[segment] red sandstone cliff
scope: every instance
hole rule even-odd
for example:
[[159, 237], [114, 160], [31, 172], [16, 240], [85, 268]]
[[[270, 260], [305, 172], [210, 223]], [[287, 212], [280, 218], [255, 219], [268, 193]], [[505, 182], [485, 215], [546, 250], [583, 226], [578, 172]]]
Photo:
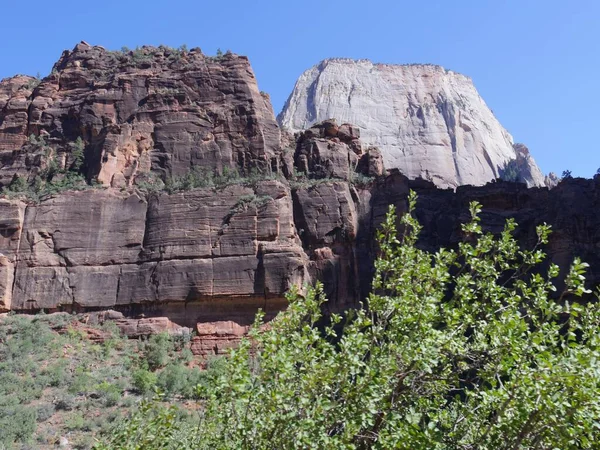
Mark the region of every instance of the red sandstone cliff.
[[[0, 81], [0, 186], [20, 181], [32, 185], [79, 172], [105, 186], [76, 192], [49, 193], [37, 200], [0, 199], [0, 311], [74, 310], [79, 311], [118, 310], [134, 320], [117, 319], [130, 335], [140, 335], [180, 325], [197, 328], [193, 349], [200, 354], [218, 353], [235, 342], [251, 322], [258, 307], [266, 311], [268, 319], [285, 307], [284, 294], [291, 286], [322, 279], [333, 310], [348, 307], [368, 293], [375, 250], [373, 235], [391, 202], [404, 212], [409, 188], [420, 194], [417, 214], [424, 228], [420, 245], [430, 249], [455, 245], [460, 238], [460, 222], [466, 220], [468, 201], [475, 199], [484, 205], [483, 225], [498, 231], [507, 217], [515, 217], [521, 225], [519, 237], [525, 243], [533, 242], [535, 225], [545, 221], [554, 226], [549, 248], [552, 260], [565, 267], [576, 254], [591, 264], [591, 282], [600, 282], [600, 212], [600, 180], [567, 179], [552, 190], [502, 182], [444, 191], [423, 180], [410, 181], [398, 173], [385, 174], [380, 151], [362, 144], [357, 127], [326, 121], [296, 136], [281, 136], [267, 98], [260, 94], [247, 59], [237, 55], [209, 58], [197, 50], [186, 52], [163, 48], [144, 48], [130, 53], [112, 52], [83, 43], [61, 57], [52, 75], [40, 81], [20, 76]], [[199, 177], [235, 171], [241, 175], [223, 183], [171, 193], [161, 190], [162, 183], [187, 174], [202, 167]], [[80, 137], [84, 159], [77, 165], [74, 144]], [[155, 189], [139, 189], [142, 184], [156, 184]]]

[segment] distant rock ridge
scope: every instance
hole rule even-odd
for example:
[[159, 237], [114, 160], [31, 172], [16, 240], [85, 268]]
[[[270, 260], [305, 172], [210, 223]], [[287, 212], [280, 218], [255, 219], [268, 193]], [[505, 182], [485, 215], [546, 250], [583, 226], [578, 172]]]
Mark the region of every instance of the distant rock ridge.
[[344, 58], [334, 58], [325, 60], [303, 73], [299, 78], [278, 119], [281, 126], [292, 131], [305, 129], [318, 122], [328, 119], [351, 123], [360, 128], [363, 142], [380, 148], [387, 169], [396, 168], [411, 179], [421, 178], [429, 180], [440, 187], [456, 187], [460, 185], [482, 185], [499, 177], [504, 166], [515, 159], [522, 170], [520, 180], [531, 186], [544, 186], [544, 177], [530, 154], [525, 159], [513, 146], [513, 138], [500, 124], [478, 93], [469, 77], [436, 65], [424, 64], [397, 65], [373, 63], [368, 60], [355, 60]]

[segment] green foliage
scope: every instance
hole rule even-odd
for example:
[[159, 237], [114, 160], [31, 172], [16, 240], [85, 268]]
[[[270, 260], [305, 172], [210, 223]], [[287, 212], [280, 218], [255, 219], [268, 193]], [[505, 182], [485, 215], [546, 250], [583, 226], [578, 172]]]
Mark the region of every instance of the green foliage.
[[353, 185], [357, 187], [362, 188], [367, 187], [372, 184], [375, 179], [374, 177], [370, 177], [365, 175], [361, 173], [353, 172], [350, 173], [350, 178], [349, 182]]
[[291, 178], [289, 182], [292, 189], [309, 189], [315, 186], [322, 184], [337, 182], [342, 182], [346, 180], [335, 178], [330, 177], [324, 178], [310, 178], [309, 174], [302, 172], [298, 172], [294, 167], [294, 171]]
[[183, 191], [187, 191], [198, 188], [214, 187], [213, 175], [212, 171], [202, 167], [195, 166], [188, 172], [182, 176], [168, 178], [165, 184], [165, 188], [167, 192], [172, 193]]
[[520, 173], [518, 165], [516, 160], [509, 160], [504, 166], [504, 167], [500, 169], [500, 179], [510, 182], [518, 182], [520, 179]]
[[84, 155], [85, 143], [79, 136], [76, 141], [70, 144], [71, 150], [71, 154], [73, 162], [71, 166], [74, 171], [78, 172], [81, 168], [83, 164], [84, 160]]
[[194, 166], [190, 171], [181, 176], [168, 177], [165, 183], [161, 181], [156, 174], [149, 174], [136, 183], [139, 189], [150, 193], [165, 191], [171, 194], [179, 192], [202, 188], [222, 189], [222, 188], [233, 185], [241, 185], [251, 187], [256, 187], [258, 183], [270, 180], [279, 180], [282, 178], [277, 174], [261, 172], [257, 169], [251, 169], [241, 175], [238, 170], [234, 168], [223, 167], [220, 173], [204, 167]]
[[[42, 314], [34, 316], [24, 316], [13, 314], [0, 318], [0, 448], [27, 448], [29, 441], [39, 444], [39, 448], [50, 448], [60, 436], [67, 435], [73, 448], [91, 448], [97, 433], [112, 427], [114, 422], [131, 411], [135, 411], [141, 398], [138, 393], [146, 396], [156, 390], [163, 390], [172, 404], [195, 397], [197, 384], [206, 384], [207, 377], [214, 377], [219, 363], [215, 360], [207, 371], [187, 367], [183, 363], [194, 362], [188, 347], [191, 336], [185, 335], [172, 338], [166, 335], [152, 338], [146, 342], [140, 343], [123, 337], [114, 322], [109, 321], [100, 326], [84, 325], [97, 328], [105, 338], [103, 343], [91, 342], [79, 321], [86, 317], [67, 314]], [[160, 361], [161, 366], [156, 373], [149, 371], [145, 357], [147, 353], [153, 361]], [[186, 415], [179, 412], [177, 417], [186, 423]], [[159, 374], [162, 382], [158, 387]], [[4, 433], [10, 427], [11, 433]]]
[[183, 448], [216, 449], [262, 448], [361, 449], [467, 449], [596, 448], [600, 438], [600, 398], [597, 391], [600, 384], [600, 310], [598, 301], [581, 304], [576, 299], [589, 292], [584, 285], [586, 264], [576, 259], [567, 275], [565, 291], [559, 297], [554, 286], [560, 270], [552, 263], [544, 271], [540, 265], [546, 256], [540, 247], [548, 242], [549, 226], [538, 226], [538, 244], [531, 250], [520, 249], [513, 235], [517, 224], [510, 218], [500, 236], [483, 233], [479, 220], [480, 204], [471, 203], [472, 220], [463, 226], [465, 239], [456, 250], [441, 250], [432, 254], [416, 247], [420, 226], [412, 215], [417, 197], [410, 195], [410, 212], [401, 218], [402, 234], [397, 234], [395, 210], [391, 208], [377, 236], [381, 247], [371, 293], [365, 306], [342, 315], [323, 316], [324, 293], [320, 284], [301, 295], [295, 290], [289, 294], [290, 308], [278, 315], [266, 330], [260, 331], [261, 313], [249, 336], [226, 358], [224, 370], [197, 389], [202, 411], [195, 426], [177, 418], [174, 412], [158, 403], [148, 404], [112, 432], [107, 449], [182, 448], [176, 441], [183, 435], [187, 441]]
[[148, 173], [139, 175], [135, 181], [137, 187], [142, 191], [148, 194], [152, 194], [161, 192], [166, 190], [166, 186], [159, 176], [159, 175], [154, 172], [150, 172]]
[[118, 426], [111, 431], [111, 442], [118, 443], [116, 448], [113, 443], [106, 444], [100, 443], [94, 448], [98, 450], [111, 450], [115, 448], [133, 450], [158, 449], [182, 449], [195, 448], [180, 420], [180, 410], [174, 405], [165, 406], [155, 401], [143, 401], [137, 413], [130, 418], [127, 427]]
[[103, 381], [96, 386], [96, 391], [106, 407], [116, 406], [121, 398], [123, 394], [122, 389], [118, 385], [114, 384], [104, 381]]
[[273, 200], [272, 196], [266, 195], [249, 194], [240, 196], [238, 200], [231, 210], [231, 213], [238, 213], [244, 211], [246, 211], [249, 207], [260, 208], [264, 206]]
[[52, 170], [45, 173], [45, 177], [51, 176], [54, 177], [51, 181], [47, 181], [43, 178], [39, 176], [35, 177], [32, 183], [28, 183], [25, 178], [16, 176], [8, 186], [2, 189], [1, 194], [9, 198], [25, 198], [35, 202], [39, 202], [46, 197], [67, 191], [76, 190], [76, 191], [97, 188], [97, 185], [89, 185], [83, 176], [77, 173], [71, 171], [64, 173], [59, 177], [55, 177], [48, 173], [56, 173]]
[[156, 374], [148, 370], [143, 368], [139, 368], [133, 372], [132, 377], [132, 381], [133, 385], [138, 392], [142, 395], [147, 395], [154, 392], [155, 388], [157, 384], [158, 378]]
[[48, 196], [71, 190], [83, 190], [99, 186], [88, 184], [84, 177], [79, 173], [84, 161], [84, 152], [85, 144], [79, 136], [76, 141], [69, 144], [72, 160], [70, 171], [60, 167], [56, 157], [55, 151], [48, 143], [45, 137], [32, 134], [29, 138], [29, 145], [42, 154], [45, 164], [35, 177], [29, 180], [25, 177], [15, 175], [10, 184], [2, 189], [1, 194], [9, 198], [24, 198], [37, 202]]
[[136, 67], [149, 67], [154, 59], [153, 49], [136, 47], [136, 49], [130, 52], [130, 56], [132, 65]]
[[46, 403], [41, 405], [40, 405], [37, 410], [37, 416], [36, 418], [38, 422], [44, 422], [51, 418], [54, 414], [55, 412], [55, 408], [53, 404], [50, 404]]
[[76, 402], [76, 398], [72, 395], [68, 394], [64, 394], [57, 399], [55, 405], [56, 410], [71, 411], [75, 408]]
[[151, 336], [143, 347], [142, 351], [144, 359], [151, 371], [154, 371], [161, 367], [165, 366], [168, 361], [169, 353], [172, 349], [173, 345], [169, 336], [167, 333], [159, 333], [161, 334]]
[[0, 447], [5, 446], [9, 446], [16, 442], [25, 442], [29, 440], [36, 429], [37, 413], [36, 408], [19, 405], [14, 405], [0, 410], [0, 440]]
[[567, 179], [572, 178], [572, 172], [569, 170], [564, 170], [562, 173], [562, 179]]
[[32, 90], [39, 86], [42, 80], [40, 78], [39, 73], [38, 73], [36, 78], [33, 78], [27, 81], [21, 88], [22, 89], [28, 90]]
[[29, 144], [39, 149], [43, 150], [47, 148], [48, 148], [48, 144], [44, 136], [37, 136], [34, 134], [30, 134], [28, 138], [28, 140]]

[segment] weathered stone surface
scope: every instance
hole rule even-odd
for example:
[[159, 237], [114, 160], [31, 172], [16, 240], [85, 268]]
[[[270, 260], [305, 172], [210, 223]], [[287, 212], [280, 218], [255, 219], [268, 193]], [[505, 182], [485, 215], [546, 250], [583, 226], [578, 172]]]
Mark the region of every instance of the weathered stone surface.
[[47, 309], [55, 309], [60, 306], [71, 306], [73, 302], [73, 296], [68, 273], [66, 267], [18, 267], [15, 273], [15, 278], [12, 301], [12, 309], [19, 311]]
[[10, 262], [15, 262], [19, 247], [23, 228], [24, 214], [26, 205], [21, 201], [0, 200], [0, 253], [8, 258]]
[[295, 192], [296, 206], [296, 222], [300, 235], [305, 247], [310, 248], [323, 245], [330, 245], [337, 241], [353, 240], [357, 232], [357, 218], [355, 206], [348, 183], [342, 182], [321, 183], [311, 188], [299, 189]]
[[14, 276], [14, 266], [10, 259], [3, 255], [0, 255], [0, 312], [5, 312], [11, 310], [12, 298], [12, 292]]
[[[153, 195], [148, 202], [136, 194], [109, 189], [66, 193], [29, 206], [13, 202], [0, 202], [0, 209], [6, 209], [4, 220], [7, 238], [0, 242], [16, 260], [15, 281], [12, 308], [18, 310], [111, 308], [174, 302], [181, 303], [196, 302], [209, 298], [282, 296], [293, 285], [299, 285], [308, 280], [308, 259], [303, 250], [294, 225], [292, 198], [289, 187], [283, 181], [261, 181], [253, 187], [230, 186], [221, 190], [201, 189], [173, 195]], [[18, 252], [13, 241], [20, 232], [22, 236]], [[24, 217], [22, 234], [19, 216]]]
[[[348, 122], [360, 127], [362, 142], [381, 148], [386, 169], [397, 168], [409, 178], [425, 178], [442, 187], [454, 187], [467, 184], [482, 185], [498, 177], [500, 169], [509, 161], [519, 158], [510, 135], [499, 123], [477, 92], [471, 80], [467, 77], [435, 65], [396, 65], [374, 64], [366, 60], [328, 59], [303, 73], [278, 118], [280, 125], [293, 131], [305, 129], [318, 122], [333, 118], [342, 123]], [[545, 180], [530, 156], [523, 164], [523, 179], [531, 186], [542, 186]]]
[[299, 189], [295, 192], [295, 219], [303, 244], [311, 258], [310, 270], [313, 278], [323, 281], [328, 298], [332, 300], [332, 308], [338, 308], [352, 304], [359, 300], [359, 279], [357, 271], [358, 267], [355, 257], [355, 242], [358, 230], [357, 197], [353, 187], [346, 182], [321, 183], [311, 188]]
[[171, 335], [187, 335], [191, 334], [191, 330], [186, 327], [182, 327], [172, 322], [166, 317], [152, 317], [154, 318], [131, 319], [123, 318], [114, 320], [115, 323], [119, 328], [122, 334], [131, 338], [146, 337], [152, 335], [163, 333], [167, 333]]
[[192, 354], [203, 357], [223, 354], [228, 349], [237, 346], [241, 338], [248, 332], [249, 326], [247, 325], [243, 326], [233, 321], [222, 321], [203, 323], [198, 323], [196, 330], [197, 335], [192, 338], [191, 345]]
[[55, 197], [36, 205], [29, 206], [26, 211], [24, 225], [26, 230], [20, 246], [19, 260], [29, 266], [76, 265], [97, 265], [133, 262], [137, 261], [143, 240], [145, 227], [146, 201], [136, 195], [123, 194], [113, 190], [88, 190]]
[[[114, 52], [82, 42], [71, 51], [65, 51], [54, 67], [53, 73], [40, 82], [30, 77], [18, 76], [0, 81], [0, 185], [7, 185], [15, 175], [34, 177], [52, 156], [61, 168], [72, 166], [74, 160], [70, 144], [80, 137], [85, 142], [85, 162], [82, 170], [89, 179], [95, 178], [107, 186], [119, 187], [132, 184], [136, 176], [151, 170], [164, 177], [183, 175], [196, 165], [220, 171], [225, 167], [242, 170], [279, 168], [280, 134], [269, 100], [261, 95], [247, 58], [229, 53], [219, 58], [205, 57], [199, 49], [186, 52], [165, 48], [144, 47], [128, 53]], [[27, 137], [32, 134], [46, 138], [47, 147], [30, 143]]]
[[120, 267], [116, 265], [108, 266], [80, 266], [69, 268], [69, 280], [73, 297], [73, 304], [81, 308], [103, 308], [114, 307], [116, 301], [119, 282]]

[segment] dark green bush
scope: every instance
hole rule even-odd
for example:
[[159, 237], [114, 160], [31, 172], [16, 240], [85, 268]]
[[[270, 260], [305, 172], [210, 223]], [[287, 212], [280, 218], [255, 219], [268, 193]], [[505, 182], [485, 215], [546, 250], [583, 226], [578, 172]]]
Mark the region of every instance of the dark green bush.
[[147, 395], [153, 392], [157, 384], [158, 379], [156, 374], [144, 368], [141, 368], [134, 371], [132, 375], [132, 383], [135, 389], [142, 395]]
[[516, 182], [520, 181], [520, 171], [516, 160], [509, 160], [500, 170], [500, 178], [505, 181], [512, 182]]
[[13, 443], [27, 441], [31, 438], [37, 427], [37, 412], [35, 408], [18, 405], [17, 406], [6, 408], [0, 408], [0, 443], [10, 448]]
[[170, 351], [172, 350], [173, 346], [170, 336], [166, 333], [159, 333], [161, 334], [151, 336], [148, 341], [144, 343], [142, 352], [143, 354], [143, 359], [147, 364], [150, 370], [153, 371], [166, 365]]
[[157, 386], [165, 393], [170, 396], [178, 395], [187, 398], [194, 398], [196, 395], [196, 386], [201, 385], [205, 383], [205, 374], [196, 367], [189, 368], [180, 364], [173, 363], [167, 365], [158, 375]]
[[52, 404], [48, 403], [44, 403], [37, 408], [37, 421], [40, 422], [44, 422], [51, 418], [54, 415], [55, 411], [55, 406]]
[[63, 394], [58, 398], [56, 399], [55, 406], [56, 410], [61, 411], [71, 411], [75, 408], [76, 404], [76, 398], [72, 395], [67, 394]]
[[85, 144], [81, 137], [78, 137], [76, 141], [70, 144], [72, 161], [71, 167], [74, 171], [78, 172], [82, 166], [84, 161], [84, 156]]
[[116, 406], [119, 402], [122, 396], [122, 389], [116, 385], [104, 381], [97, 385], [96, 390], [102, 400], [103, 404], [107, 407]]

